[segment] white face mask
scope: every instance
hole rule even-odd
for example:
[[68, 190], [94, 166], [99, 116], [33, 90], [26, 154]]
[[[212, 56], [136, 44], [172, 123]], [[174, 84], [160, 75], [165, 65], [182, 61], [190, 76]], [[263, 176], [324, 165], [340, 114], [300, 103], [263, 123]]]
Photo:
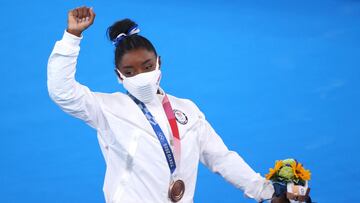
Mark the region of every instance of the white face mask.
[[161, 78], [161, 72], [159, 69], [159, 58], [157, 58], [156, 66], [155, 70], [151, 71], [152, 72], [141, 73], [136, 75], [132, 77], [126, 77], [117, 69], [116, 69], [119, 74], [123, 79], [122, 81], [119, 77], [118, 79], [119, 83], [123, 85], [126, 90], [132, 95], [141, 101], [145, 103], [148, 103], [152, 101], [156, 96], [157, 91], [158, 91]]

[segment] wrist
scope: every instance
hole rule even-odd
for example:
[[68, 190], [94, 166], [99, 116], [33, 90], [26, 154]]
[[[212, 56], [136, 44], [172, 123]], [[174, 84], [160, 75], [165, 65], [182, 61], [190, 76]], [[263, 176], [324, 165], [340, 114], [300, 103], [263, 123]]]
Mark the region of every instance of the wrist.
[[66, 31], [70, 34], [74, 35], [78, 37], [81, 37], [82, 33], [82, 32], [77, 30], [73, 30], [68, 28]]
[[69, 45], [75, 46], [79, 46], [81, 41], [83, 37], [81, 34], [81, 37], [75, 36], [75, 35], [70, 33], [66, 30], [65, 30], [62, 40], [64, 42]]

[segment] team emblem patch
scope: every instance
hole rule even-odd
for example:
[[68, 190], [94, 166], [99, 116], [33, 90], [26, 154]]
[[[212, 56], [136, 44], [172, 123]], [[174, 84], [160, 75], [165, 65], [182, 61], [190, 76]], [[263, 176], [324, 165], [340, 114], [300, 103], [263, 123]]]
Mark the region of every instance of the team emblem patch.
[[178, 122], [183, 125], [187, 124], [188, 123], [188, 119], [187, 117], [182, 111], [174, 109], [173, 111], [176, 119], [177, 121]]

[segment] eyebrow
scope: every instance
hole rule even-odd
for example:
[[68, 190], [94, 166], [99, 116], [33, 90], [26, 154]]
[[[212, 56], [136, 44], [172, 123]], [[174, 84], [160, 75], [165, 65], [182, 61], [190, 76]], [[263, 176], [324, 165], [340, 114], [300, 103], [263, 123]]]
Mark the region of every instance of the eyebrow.
[[142, 64], [143, 65], [149, 62], [150, 61], [152, 60], [150, 59], [145, 60]]
[[[145, 60], [143, 63], [142, 61], [142, 65], [144, 65], [152, 60], [150, 59]], [[123, 66], [123, 69], [127, 69], [132, 68], [134, 67], [130, 65], [128, 66]]]

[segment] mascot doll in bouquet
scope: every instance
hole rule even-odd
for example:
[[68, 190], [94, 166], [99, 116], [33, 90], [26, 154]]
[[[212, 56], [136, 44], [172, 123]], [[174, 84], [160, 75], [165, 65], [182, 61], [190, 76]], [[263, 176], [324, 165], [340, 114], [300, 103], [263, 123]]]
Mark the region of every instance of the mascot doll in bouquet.
[[280, 160], [275, 162], [275, 167], [269, 169], [269, 173], [266, 175], [266, 179], [271, 180], [273, 184], [275, 191], [274, 196], [271, 203], [289, 202], [290, 203], [312, 203], [311, 199], [309, 195], [310, 189], [308, 185], [308, 182], [310, 179], [311, 174], [310, 171], [305, 169], [301, 163], [294, 159], [286, 159], [284, 160]]

